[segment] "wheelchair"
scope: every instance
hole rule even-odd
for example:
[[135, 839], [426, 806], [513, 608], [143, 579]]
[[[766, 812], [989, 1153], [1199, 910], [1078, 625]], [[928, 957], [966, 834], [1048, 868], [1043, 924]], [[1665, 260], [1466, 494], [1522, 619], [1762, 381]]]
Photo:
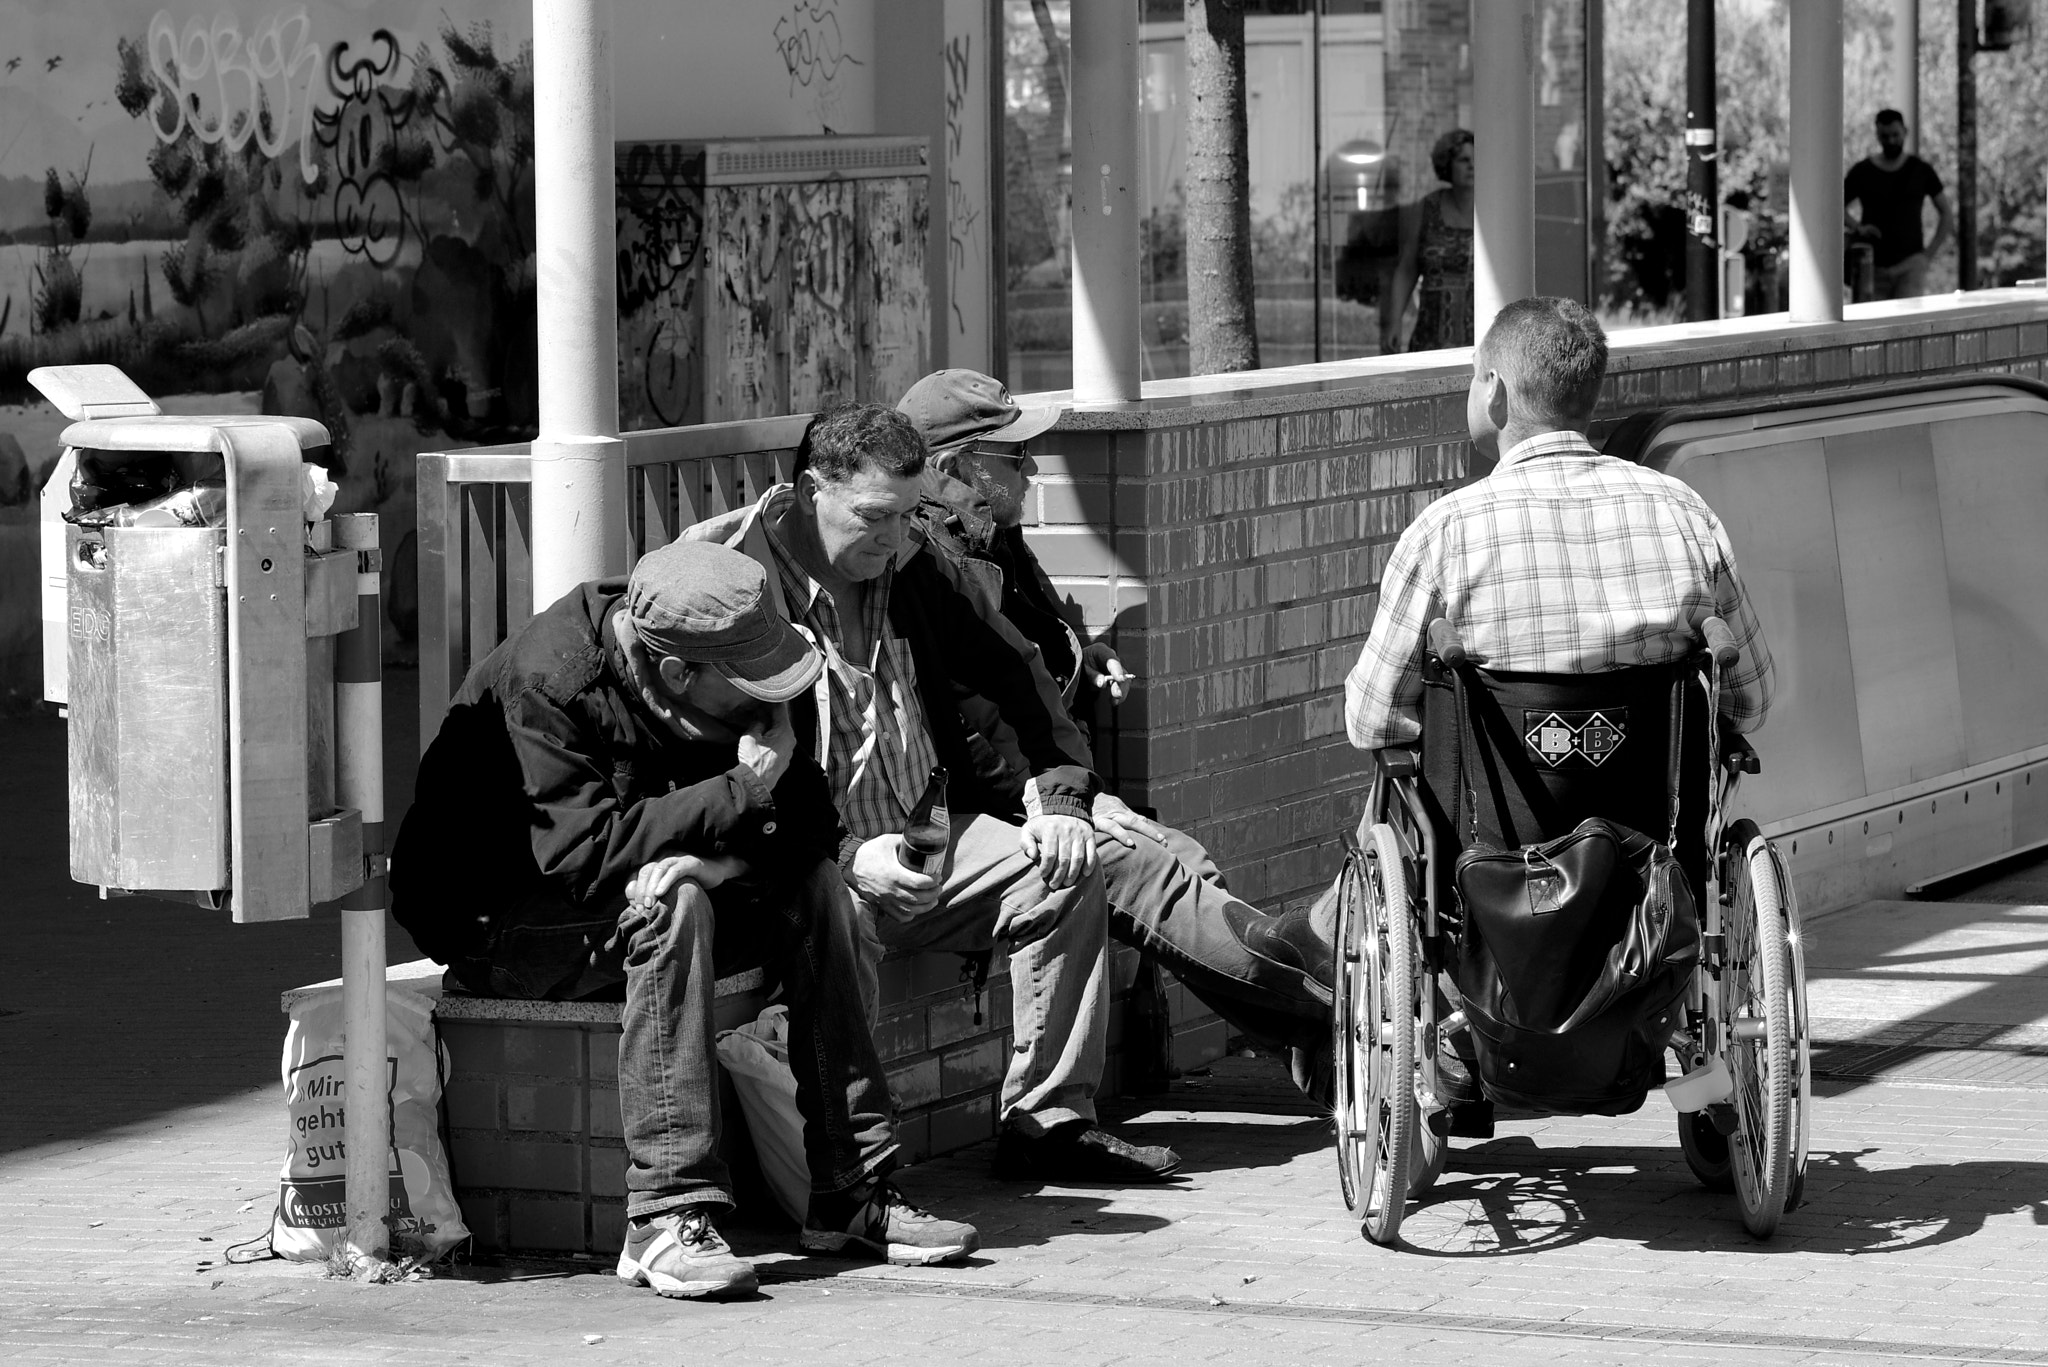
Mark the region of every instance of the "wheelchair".
[[[1394, 1244], [1410, 1200], [1424, 1195], [1442, 1173], [1452, 1135], [1489, 1136], [1496, 1102], [1520, 1114], [1628, 1114], [1664, 1076], [1664, 1050], [1676, 1056], [1680, 1078], [1668, 1085], [1684, 1160], [1702, 1185], [1735, 1195], [1749, 1234], [1765, 1240], [1803, 1197], [1812, 1081], [1800, 919], [1786, 861], [1752, 821], [1726, 819], [1741, 774], [1759, 772], [1756, 753], [1717, 724], [1721, 675], [1738, 657], [1732, 635], [1718, 618], [1703, 623], [1704, 648], [1681, 663], [1579, 675], [1494, 674], [1470, 663], [1451, 623], [1439, 618], [1428, 628], [1421, 744], [1377, 751], [1377, 771], [1338, 883], [1333, 1051], [1336, 1146], [1343, 1198], [1373, 1243]], [[1464, 842], [1520, 854], [1572, 831], [1589, 816], [1668, 838], [1698, 913], [1690, 960], [1668, 969], [1667, 996], [1620, 1032], [1636, 1044], [1612, 1090], [1563, 1087], [1539, 1060], [1574, 1057], [1570, 1027], [1539, 1041], [1510, 1086], [1455, 1051], [1452, 1058], [1474, 1074], [1449, 1091], [1441, 1053], [1460, 1037], [1474, 1044], [1478, 1007], [1446, 989], [1477, 932], [1457, 898], [1451, 868]], [[1565, 949], [1566, 959], [1606, 948], [1594, 942]], [[1496, 1074], [1516, 1066], [1495, 1052]]]

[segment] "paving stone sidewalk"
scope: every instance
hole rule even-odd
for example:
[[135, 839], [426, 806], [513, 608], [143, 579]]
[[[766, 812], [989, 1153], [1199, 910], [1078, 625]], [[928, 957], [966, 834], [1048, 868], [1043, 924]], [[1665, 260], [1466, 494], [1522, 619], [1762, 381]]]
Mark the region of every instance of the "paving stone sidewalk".
[[[302, 1264], [224, 1265], [222, 1250], [264, 1228], [282, 1151], [277, 990], [337, 972], [334, 922], [252, 928], [141, 900], [100, 903], [62, 869], [61, 752], [42, 723], [5, 722], [0, 810], [19, 840], [0, 910], [0, 1363], [920, 1363], [1551, 1363], [1854, 1364], [2048, 1361], [2048, 1084], [2038, 1066], [1973, 1074], [1972, 1055], [2037, 1062], [2048, 1005], [2031, 939], [2046, 911], [1985, 896], [1982, 912], [1882, 910], [1813, 927], [1824, 1065], [1807, 1202], [1768, 1245], [1745, 1236], [1730, 1198], [1703, 1192], [1686, 1171], [1660, 1098], [1632, 1117], [1512, 1122], [1487, 1144], [1460, 1143], [1435, 1194], [1410, 1214], [1398, 1251], [1367, 1245], [1339, 1200], [1326, 1120], [1301, 1103], [1271, 1058], [1237, 1059], [1114, 1112], [1127, 1135], [1181, 1150], [1188, 1180], [1145, 1190], [1013, 1186], [989, 1180], [985, 1148], [910, 1170], [904, 1184], [920, 1199], [983, 1230], [984, 1254], [965, 1268], [905, 1270], [803, 1258], [790, 1230], [748, 1225], [733, 1235], [766, 1276], [760, 1299], [727, 1306], [674, 1303], [625, 1287], [595, 1263], [512, 1263], [381, 1288], [334, 1280]], [[1998, 942], [1996, 983], [1980, 967], [1986, 935]], [[1891, 1010], [1886, 993], [1908, 977], [1909, 1009]]]

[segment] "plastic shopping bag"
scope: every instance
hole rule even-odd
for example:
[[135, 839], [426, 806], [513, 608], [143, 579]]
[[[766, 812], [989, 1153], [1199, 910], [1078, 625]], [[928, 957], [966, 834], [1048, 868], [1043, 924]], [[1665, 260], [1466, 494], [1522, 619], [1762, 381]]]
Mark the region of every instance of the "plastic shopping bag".
[[754, 1022], [722, 1033], [716, 1039], [717, 1056], [731, 1077], [754, 1143], [760, 1167], [779, 1205], [799, 1224], [807, 1214], [811, 1184], [803, 1137], [803, 1119], [796, 1100], [796, 1084], [789, 1061], [787, 1006], [779, 1004], [766, 1008]]
[[[341, 988], [319, 989], [292, 1005], [281, 1066], [290, 1128], [270, 1246], [278, 1256], [298, 1260], [326, 1260], [345, 1238], [347, 1225], [344, 1030]], [[421, 995], [393, 988], [386, 995], [392, 1146], [388, 1171], [390, 1246], [393, 1256], [435, 1258], [469, 1237], [455, 1198], [438, 1127], [441, 1078], [447, 1066], [432, 1025], [432, 1003]]]

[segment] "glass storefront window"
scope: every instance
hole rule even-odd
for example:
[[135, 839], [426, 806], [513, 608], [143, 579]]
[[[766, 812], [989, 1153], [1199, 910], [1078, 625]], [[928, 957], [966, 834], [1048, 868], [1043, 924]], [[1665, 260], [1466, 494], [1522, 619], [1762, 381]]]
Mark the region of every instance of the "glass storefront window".
[[[1430, 153], [1447, 133], [1471, 127], [1470, 0], [1248, 0], [1246, 23], [1248, 139], [1255, 308], [1262, 366], [1377, 355], [1382, 351], [1381, 305], [1410, 273], [1418, 302], [1406, 310], [1408, 332], [1429, 312], [1422, 341], [1446, 331], [1440, 313], [1470, 315], [1469, 189], [1440, 182]], [[1007, 381], [1019, 392], [1070, 385], [1068, 0], [1004, 0], [1004, 133]], [[1183, 260], [1184, 7], [1180, 0], [1128, 0], [1140, 5], [1143, 378], [1171, 378], [1188, 374], [1186, 282]], [[1587, 299], [1587, 154], [1598, 138], [1586, 104], [1588, 0], [1538, 0], [1536, 145], [1538, 290]], [[1412, 273], [1399, 270], [1405, 240], [1412, 248]], [[1447, 344], [1462, 344], [1452, 316]]]

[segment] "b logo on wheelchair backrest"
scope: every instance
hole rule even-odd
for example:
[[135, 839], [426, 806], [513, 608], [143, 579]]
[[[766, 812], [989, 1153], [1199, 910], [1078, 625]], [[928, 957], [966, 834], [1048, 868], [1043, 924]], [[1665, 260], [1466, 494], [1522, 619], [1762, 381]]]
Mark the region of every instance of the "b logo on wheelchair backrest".
[[1531, 755], [1549, 768], [1580, 767], [1597, 768], [1613, 756], [1627, 738], [1628, 708], [1544, 712], [1524, 709], [1524, 736]]

